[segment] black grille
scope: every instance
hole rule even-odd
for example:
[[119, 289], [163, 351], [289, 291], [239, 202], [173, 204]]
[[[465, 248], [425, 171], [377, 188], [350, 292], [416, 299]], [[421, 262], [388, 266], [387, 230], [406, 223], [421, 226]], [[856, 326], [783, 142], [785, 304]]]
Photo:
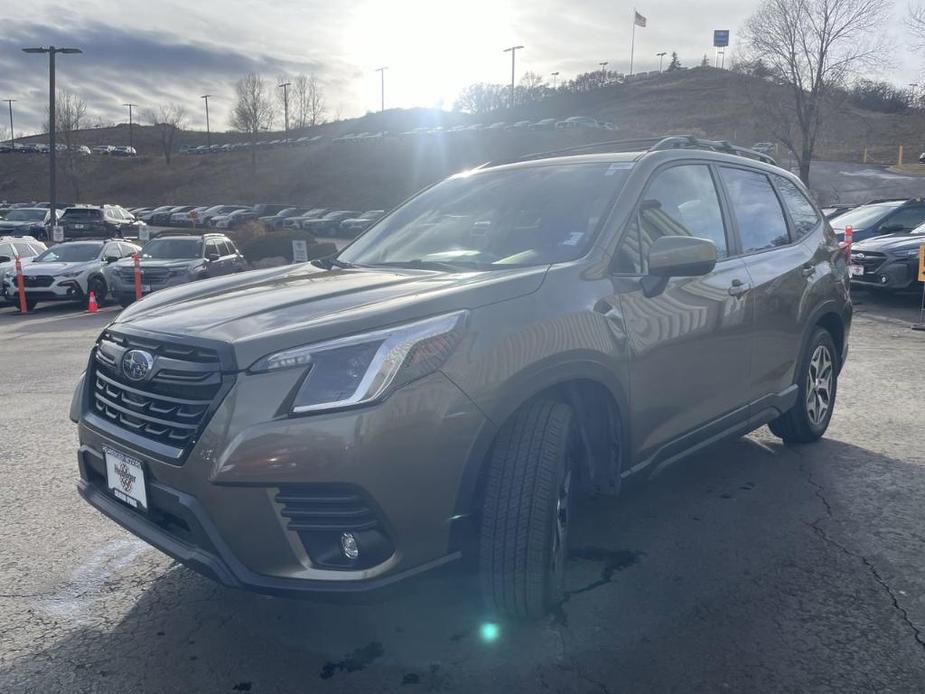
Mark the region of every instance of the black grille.
[[[147, 268], [141, 267], [141, 278], [143, 283], [160, 283], [166, 281], [170, 273], [169, 269], [165, 268]], [[134, 267], [129, 268], [119, 268], [119, 275], [120, 279], [129, 283], [134, 282]]]
[[865, 274], [875, 272], [886, 260], [886, 254], [870, 252], [853, 253], [851, 257], [851, 263], [863, 266]]
[[52, 285], [55, 279], [52, 276], [37, 275], [35, 276], [23, 276], [24, 287], [48, 287]]
[[281, 515], [288, 519], [288, 528], [297, 532], [336, 531], [357, 531], [377, 529], [380, 524], [376, 511], [357, 490], [329, 485], [291, 485], [279, 490], [275, 500], [282, 506]]
[[[178, 448], [185, 448], [194, 442], [205, 423], [214, 401], [222, 386], [223, 380], [218, 354], [213, 350], [192, 346], [170, 344], [120, 335], [107, 330], [98, 341], [91, 377], [91, 406], [94, 412], [120, 427], [150, 439]], [[124, 353], [131, 349], [142, 349], [154, 355], [154, 366], [151, 373], [140, 382], [129, 381], [122, 372], [121, 364]]]

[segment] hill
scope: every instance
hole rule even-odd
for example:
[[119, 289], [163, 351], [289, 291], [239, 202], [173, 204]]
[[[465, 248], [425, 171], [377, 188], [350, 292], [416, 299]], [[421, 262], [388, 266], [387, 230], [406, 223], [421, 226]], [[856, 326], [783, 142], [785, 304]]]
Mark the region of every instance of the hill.
[[[157, 134], [152, 127], [135, 126], [134, 140], [141, 156], [134, 159], [89, 156], [80, 162], [78, 171], [59, 171], [59, 198], [68, 200], [117, 202], [128, 205], [271, 201], [331, 207], [389, 208], [415, 191], [455, 171], [493, 160], [599, 140], [682, 132], [743, 143], [772, 140], [766, 123], [747, 96], [751, 77], [717, 69], [701, 68], [658, 75], [646, 80], [607, 87], [590, 92], [557, 94], [540, 102], [478, 116], [427, 109], [392, 110], [294, 132], [290, 136], [325, 134], [329, 141], [313, 147], [258, 150], [256, 168], [252, 170], [249, 152], [174, 157], [169, 167], [160, 155]], [[904, 115], [876, 113], [847, 106], [831, 115], [819, 142], [817, 156], [821, 159], [861, 162], [866, 147], [871, 162], [894, 163], [898, 144], [905, 144], [908, 158], [918, 154], [925, 117], [920, 111]], [[571, 115], [588, 115], [618, 124], [618, 132], [594, 131], [507, 132], [503, 131], [473, 132], [449, 135], [418, 135], [349, 144], [329, 142], [331, 137], [350, 132], [375, 131], [403, 132], [418, 127], [449, 126], [465, 123], [565, 117]], [[0, 200], [47, 199], [47, 160], [37, 155], [0, 155]], [[77, 132], [75, 141], [90, 145], [128, 143], [127, 125]], [[204, 144], [204, 132], [181, 132], [176, 144]], [[244, 141], [239, 133], [213, 133], [212, 143]], [[266, 133], [264, 139], [282, 138], [282, 133]]]

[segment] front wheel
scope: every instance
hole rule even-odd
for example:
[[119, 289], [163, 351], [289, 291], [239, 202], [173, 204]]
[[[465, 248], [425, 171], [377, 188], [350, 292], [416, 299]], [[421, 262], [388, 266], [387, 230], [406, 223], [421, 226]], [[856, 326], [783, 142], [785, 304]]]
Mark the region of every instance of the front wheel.
[[568, 553], [568, 532], [575, 489], [574, 442], [572, 409], [566, 405], [549, 401], [536, 401], [518, 412], [501, 428], [490, 457], [482, 507], [480, 547], [480, 580], [483, 593], [490, 607], [505, 615], [522, 618], [539, 618], [563, 599], [565, 570]]
[[107, 286], [105, 280], [101, 277], [93, 277], [88, 282], [88, 294], [93, 291], [98, 305], [103, 306], [107, 298]]
[[797, 377], [798, 399], [794, 406], [769, 424], [771, 431], [786, 443], [809, 443], [818, 440], [825, 432], [833, 415], [837, 389], [838, 367], [838, 355], [831, 334], [823, 328], [817, 328], [811, 337], [798, 368]]

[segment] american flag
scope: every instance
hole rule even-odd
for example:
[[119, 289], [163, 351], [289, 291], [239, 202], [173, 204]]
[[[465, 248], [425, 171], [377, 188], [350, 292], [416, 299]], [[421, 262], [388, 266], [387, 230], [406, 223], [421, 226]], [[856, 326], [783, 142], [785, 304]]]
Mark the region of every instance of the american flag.
[[636, 26], [645, 27], [647, 22], [646, 17], [645, 17], [636, 11], [634, 11], [634, 23]]

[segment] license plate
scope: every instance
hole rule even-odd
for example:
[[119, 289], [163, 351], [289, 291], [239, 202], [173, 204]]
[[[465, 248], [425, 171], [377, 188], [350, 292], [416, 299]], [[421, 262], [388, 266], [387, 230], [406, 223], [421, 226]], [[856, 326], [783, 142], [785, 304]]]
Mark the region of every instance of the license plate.
[[114, 496], [123, 502], [135, 508], [143, 511], [147, 511], [147, 501], [144, 471], [142, 464], [139, 460], [109, 448], [104, 448], [107, 471], [107, 485]]
[[83, 229], [87, 228], [87, 225], [83, 224], [74, 224], [74, 228], [79, 229]]
[[864, 274], [864, 267], [859, 265], [849, 265], [849, 276], [860, 276]]

